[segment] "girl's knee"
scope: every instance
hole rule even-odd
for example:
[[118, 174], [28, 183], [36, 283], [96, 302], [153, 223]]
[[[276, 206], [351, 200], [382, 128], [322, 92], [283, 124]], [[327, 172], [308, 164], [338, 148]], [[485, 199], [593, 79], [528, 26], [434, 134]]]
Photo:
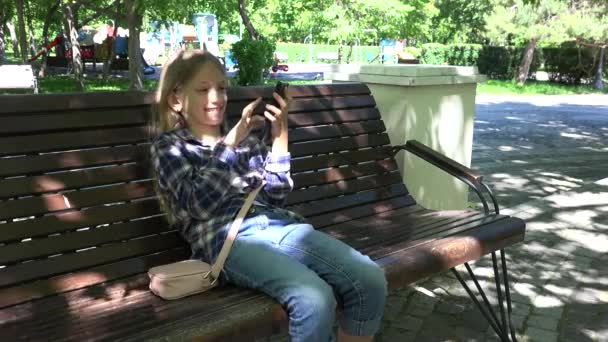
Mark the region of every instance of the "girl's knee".
[[387, 283], [384, 271], [381, 267], [373, 262], [366, 265], [360, 274], [361, 274], [359, 281], [363, 291], [366, 293], [371, 302], [384, 303], [387, 295]]
[[303, 283], [294, 290], [298, 292], [294, 294], [294, 314], [302, 318], [311, 317], [317, 317], [321, 319], [326, 319], [333, 320], [337, 306], [337, 302], [333, 290], [331, 286], [323, 281], [311, 283]]

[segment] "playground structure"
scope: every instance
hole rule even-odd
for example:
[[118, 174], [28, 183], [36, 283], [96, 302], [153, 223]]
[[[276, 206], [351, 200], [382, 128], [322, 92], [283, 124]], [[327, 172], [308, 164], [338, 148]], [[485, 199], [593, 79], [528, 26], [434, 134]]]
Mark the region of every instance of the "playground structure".
[[[113, 70], [124, 70], [128, 69], [128, 30], [118, 28], [116, 33], [113, 26], [105, 25], [95, 29], [86, 26], [78, 32], [78, 38], [80, 45], [80, 52], [83, 63], [92, 63], [95, 70], [96, 68], [96, 62], [105, 62], [112, 47], [114, 50], [115, 58], [111, 61]], [[47, 55], [47, 64], [52, 67], [69, 67], [71, 63], [72, 53], [68, 41], [63, 34], [59, 34], [47, 45], [46, 49], [39, 52], [33, 57], [28, 60], [28, 62], [33, 62], [46, 52], [47, 53], [54, 50], [55, 56]], [[147, 62], [143, 57], [143, 51], [140, 55], [144, 74], [153, 74], [155, 71]]]

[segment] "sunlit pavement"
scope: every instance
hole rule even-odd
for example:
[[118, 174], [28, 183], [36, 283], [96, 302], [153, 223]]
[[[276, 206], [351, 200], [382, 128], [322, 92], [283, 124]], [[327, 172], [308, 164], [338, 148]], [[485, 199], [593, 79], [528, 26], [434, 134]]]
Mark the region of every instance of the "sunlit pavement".
[[[474, 138], [472, 167], [480, 170], [497, 194], [504, 213], [520, 217], [528, 222], [525, 242], [506, 249], [510, 277], [513, 306], [512, 320], [519, 341], [566, 342], [608, 341], [608, 95], [506, 97], [478, 95]], [[500, 341], [451, 273], [445, 273], [404, 289], [392, 291], [387, 304], [382, 329], [375, 341], [403, 342], [450, 341]], [[496, 303], [492, 274], [491, 259], [487, 257], [472, 265], [492, 303]], [[285, 341], [285, 336], [275, 336], [269, 341]]]

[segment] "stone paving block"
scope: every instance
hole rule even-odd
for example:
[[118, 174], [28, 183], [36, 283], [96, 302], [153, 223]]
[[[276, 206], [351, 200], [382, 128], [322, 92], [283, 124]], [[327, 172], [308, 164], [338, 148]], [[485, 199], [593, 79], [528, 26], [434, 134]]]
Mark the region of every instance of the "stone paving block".
[[532, 310], [532, 306], [528, 304], [513, 302], [512, 303], [512, 314], [527, 316]]
[[558, 328], [559, 318], [554, 317], [550, 316], [544, 316], [533, 314], [527, 319], [527, 325], [529, 326], [551, 331], [554, 331]]
[[412, 316], [408, 315], [403, 315], [397, 319], [390, 321], [390, 328], [397, 328], [406, 331], [415, 332], [419, 331], [422, 326], [424, 322], [423, 320], [417, 317]]
[[375, 337], [374, 342], [410, 342], [415, 341], [416, 333], [411, 331], [404, 330], [397, 328], [388, 328], [381, 332]]
[[533, 306], [536, 308], [550, 308], [562, 306], [565, 304], [557, 297], [549, 295], [541, 295], [536, 297], [533, 301]]
[[565, 311], [563, 306], [559, 306], [561, 307], [540, 308], [537, 307], [533, 309], [533, 314], [538, 316], [551, 317], [560, 320]]
[[555, 342], [558, 338], [558, 334], [555, 332], [545, 330], [533, 327], [528, 327], [525, 332], [525, 334], [529, 339], [529, 341], [538, 342]]

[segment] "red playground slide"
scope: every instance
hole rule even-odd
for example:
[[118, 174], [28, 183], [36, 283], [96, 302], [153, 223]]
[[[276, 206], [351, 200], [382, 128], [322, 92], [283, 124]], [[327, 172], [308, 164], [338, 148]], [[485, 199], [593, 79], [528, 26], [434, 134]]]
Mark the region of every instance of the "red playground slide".
[[57, 36], [47, 47], [45, 51], [44, 49], [40, 51], [33, 57], [27, 60], [30, 62], [34, 61], [43, 54], [61, 42], [62, 37], [61, 36]]

